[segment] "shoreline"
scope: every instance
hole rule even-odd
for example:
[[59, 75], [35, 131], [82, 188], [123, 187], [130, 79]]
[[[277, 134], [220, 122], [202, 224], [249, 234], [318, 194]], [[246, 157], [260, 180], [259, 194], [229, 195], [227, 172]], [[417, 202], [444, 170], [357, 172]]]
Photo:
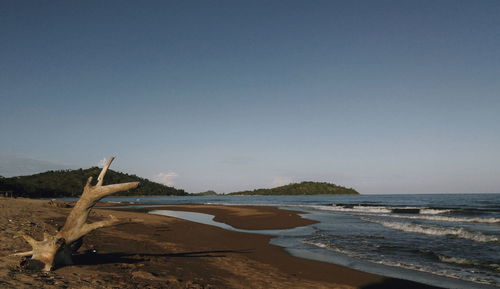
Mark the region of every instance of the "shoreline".
[[[97, 230], [86, 237], [80, 254], [75, 257], [75, 265], [60, 268], [49, 273], [50, 281], [40, 277], [40, 273], [24, 272], [16, 267], [21, 258], [5, 256], [28, 248], [21, 239], [13, 237], [16, 231], [25, 231], [38, 238], [44, 230], [50, 231], [63, 222], [70, 209], [57, 206], [57, 202], [50, 202], [39, 200], [0, 198], [0, 225], [3, 229], [0, 236], [4, 242], [0, 248], [2, 266], [0, 273], [0, 285], [5, 288], [61, 288], [77, 286], [81, 288], [135, 288], [140, 287], [161, 288], [372, 288], [439, 288], [415, 282], [367, 273], [341, 266], [292, 256], [281, 247], [269, 243], [271, 236], [231, 231], [174, 218], [143, 213], [144, 209], [95, 209], [92, 215], [93, 220], [112, 214], [119, 218], [142, 219], [142, 223], [129, 223]], [[275, 207], [204, 205], [176, 205], [161, 207], [170, 210], [195, 211], [216, 216], [215, 221], [226, 223], [236, 228], [249, 229], [282, 229], [303, 226], [315, 222], [299, 217], [300, 212], [279, 209]], [[47, 287], [47, 281], [53, 285]]]
[[[308, 218], [309, 212], [298, 210], [294, 208], [278, 207], [271, 205], [229, 205], [207, 204], [160, 205], [153, 208], [143, 208], [144, 211], [159, 211], [163, 210], [171, 211], [164, 215], [185, 220], [219, 227], [228, 230], [245, 233], [271, 235], [270, 244], [277, 246], [291, 256], [296, 258], [320, 262], [348, 268], [354, 270], [387, 278], [419, 283], [421, 288], [497, 288], [488, 284], [476, 283], [447, 276], [433, 274], [429, 271], [414, 270], [402, 267], [386, 265], [353, 259], [345, 255], [339, 256], [330, 252], [320, 252], [311, 245], [309, 249], [305, 249], [300, 241], [286, 241], [283, 236], [291, 236], [305, 234], [313, 229], [307, 226], [319, 223], [314, 217]], [[207, 215], [199, 217], [196, 213], [201, 213]], [[273, 216], [266, 220], [265, 214]], [[404, 284], [412, 289], [412, 284]], [[251, 216], [258, 213], [259, 217]], [[159, 212], [152, 214], [163, 215]], [[212, 216], [213, 220], [206, 218]], [[387, 284], [381, 287], [386, 288]], [[178, 214], [175, 212], [183, 212]], [[288, 219], [284, 215], [288, 215]]]
[[[299, 216], [309, 214], [301, 211], [291, 209], [279, 208], [275, 206], [259, 205], [251, 205], [179, 204], [174, 205], [168, 205], [156, 206], [153, 208], [133, 208], [124, 210], [146, 212], [150, 211], [162, 210], [208, 214], [214, 216], [213, 221], [231, 226], [239, 233], [241, 229], [245, 234], [262, 234], [258, 230], [282, 230], [293, 229], [319, 223], [318, 221]], [[287, 254], [289, 258], [289, 262], [309, 268], [311, 272], [302, 274], [308, 278], [328, 282], [333, 282], [341, 280], [342, 284], [346, 284], [355, 288], [443, 288], [433, 285], [425, 284], [418, 281], [414, 281], [396, 277], [390, 277], [383, 274], [367, 272], [347, 266], [333, 263], [322, 258], [313, 258], [304, 256], [304, 254], [297, 254], [290, 252], [284, 247], [274, 244], [270, 241], [278, 236], [269, 236], [268, 245], [273, 246]], [[267, 262], [279, 268], [285, 268], [293, 273], [294, 270], [301, 270], [291, 265], [283, 266], [283, 259], [278, 262], [272, 262], [276, 260], [266, 259]], [[363, 284], [372, 278], [377, 280], [375, 283]], [[334, 274], [326, 278], [326, 276], [332, 272], [340, 273], [338, 275]], [[352, 280], [360, 280], [360, 282], [352, 282]], [[245, 232], [253, 230], [255, 232]], [[309, 274], [312, 272], [317, 272], [314, 274]], [[341, 278], [346, 276], [346, 280]]]

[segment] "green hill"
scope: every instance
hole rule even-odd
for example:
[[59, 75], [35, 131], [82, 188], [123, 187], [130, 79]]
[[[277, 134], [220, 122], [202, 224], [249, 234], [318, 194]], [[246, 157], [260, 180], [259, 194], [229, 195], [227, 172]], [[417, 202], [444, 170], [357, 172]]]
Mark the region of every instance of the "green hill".
[[[6, 178], [0, 178], [0, 194], [7, 192], [12, 192], [14, 196], [34, 198], [71, 197], [79, 197], [89, 176], [93, 176], [93, 182], [95, 183], [101, 170], [98, 166], [87, 169], [49, 171], [42, 173], [32, 175]], [[104, 185], [109, 184], [138, 181], [140, 184], [138, 188], [127, 192], [121, 192], [117, 194], [122, 196], [129, 195], [188, 195], [184, 190], [178, 189], [153, 182], [147, 179], [136, 176], [110, 170], [109, 169], [104, 179]]]
[[195, 196], [219, 196], [221, 195], [216, 192], [212, 190], [208, 190], [208, 191], [197, 193], [190, 194], [190, 195]]
[[343, 194], [341, 195], [350, 194], [358, 194], [360, 193], [351, 188], [348, 188], [325, 182], [303, 182], [299, 183], [295, 183], [274, 188], [268, 189], [258, 189], [250, 191], [244, 191], [231, 193], [230, 195], [332, 195]]

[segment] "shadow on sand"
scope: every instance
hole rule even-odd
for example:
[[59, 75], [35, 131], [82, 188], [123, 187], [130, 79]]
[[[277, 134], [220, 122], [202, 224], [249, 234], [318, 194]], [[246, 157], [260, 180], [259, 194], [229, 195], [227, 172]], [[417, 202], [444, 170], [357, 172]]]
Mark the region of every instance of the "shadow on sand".
[[403, 289], [401, 288], [408, 289], [439, 289], [442, 287], [439, 287], [428, 285], [400, 279], [395, 279], [390, 278], [383, 281], [379, 283], [370, 284], [365, 286], [363, 286], [359, 289]]
[[243, 254], [252, 252], [252, 249], [247, 249], [243, 250], [224, 250], [202, 251], [158, 254], [142, 253], [137, 253], [135, 254], [119, 252], [111, 253], [97, 253], [87, 252], [73, 256], [74, 265], [87, 265], [110, 264], [114, 263], [133, 264], [146, 261], [151, 257], [162, 258], [219, 258], [226, 257], [225, 253], [236, 253]]

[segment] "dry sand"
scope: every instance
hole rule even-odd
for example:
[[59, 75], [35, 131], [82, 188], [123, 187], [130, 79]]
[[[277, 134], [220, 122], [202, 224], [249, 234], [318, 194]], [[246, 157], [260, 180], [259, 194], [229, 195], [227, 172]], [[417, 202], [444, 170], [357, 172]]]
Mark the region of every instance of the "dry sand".
[[[112, 214], [120, 218], [142, 219], [142, 223], [131, 223], [100, 229], [86, 236], [79, 255], [74, 256], [75, 265], [59, 268], [52, 272], [46, 273], [29, 271], [19, 266], [21, 259], [8, 254], [30, 250], [29, 246], [15, 234], [22, 231], [40, 239], [43, 231], [53, 232], [62, 225], [70, 209], [58, 203], [37, 200], [0, 198], [0, 288], [217, 288], [427, 288], [436, 288], [418, 283], [369, 274], [341, 266], [298, 258], [289, 255], [282, 248], [269, 244], [270, 236], [235, 232], [169, 217], [152, 215], [137, 212], [96, 209], [91, 216], [91, 221]], [[166, 209], [200, 212], [215, 215], [217, 220], [241, 229], [283, 229], [310, 224], [312, 221], [301, 218], [294, 212], [271, 207], [198, 205], [168, 206]]]

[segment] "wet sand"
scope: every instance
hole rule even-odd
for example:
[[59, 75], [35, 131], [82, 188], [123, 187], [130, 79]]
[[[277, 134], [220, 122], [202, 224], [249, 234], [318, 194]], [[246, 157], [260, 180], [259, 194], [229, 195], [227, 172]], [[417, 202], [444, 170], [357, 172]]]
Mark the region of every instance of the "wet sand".
[[[29, 246], [20, 238], [15, 236], [19, 230], [40, 239], [43, 231], [53, 232], [62, 225], [70, 209], [60, 204], [37, 200], [0, 198], [0, 275], [0, 288], [436, 288], [418, 283], [371, 274], [332, 264], [293, 257], [279, 247], [269, 244], [270, 236], [230, 231], [215, 227], [169, 217], [145, 214], [143, 209], [132, 211], [97, 209], [92, 213], [91, 222], [111, 214], [120, 218], [143, 219], [138, 223], [130, 223], [99, 229], [86, 236], [79, 255], [75, 256], [75, 265], [59, 268], [51, 273], [32, 272], [19, 267], [20, 257], [7, 256], [16, 252], [28, 250]], [[296, 212], [269, 207], [203, 205], [164, 206], [164, 209], [206, 213], [216, 216], [215, 220], [242, 229], [283, 229], [306, 225], [315, 222], [300, 217]]]

